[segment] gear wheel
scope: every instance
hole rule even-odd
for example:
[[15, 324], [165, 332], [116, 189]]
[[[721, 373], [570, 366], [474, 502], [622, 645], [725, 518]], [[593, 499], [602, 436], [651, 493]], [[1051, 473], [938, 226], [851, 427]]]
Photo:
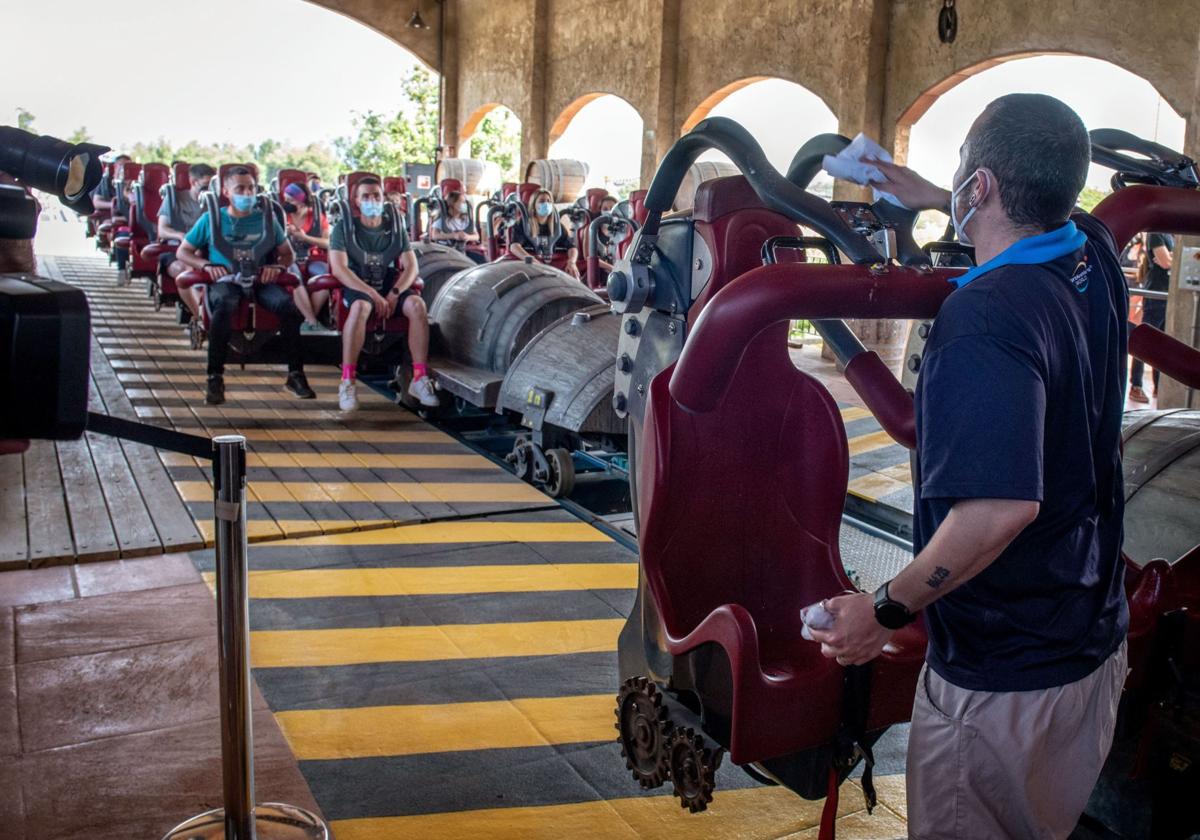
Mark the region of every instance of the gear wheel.
[[621, 746], [621, 754], [632, 777], [644, 789], [658, 788], [669, 779], [666, 745], [667, 738], [672, 728], [662, 694], [655, 683], [644, 677], [634, 677], [625, 681], [619, 691], [615, 713], [617, 718], [618, 742]]
[[678, 727], [671, 732], [667, 740], [666, 752], [670, 775], [674, 788], [674, 795], [679, 797], [681, 805], [692, 813], [704, 811], [712, 800], [715, 787], [715, 774], [721, 763], [724, 753], [723, 749], [711, 749], [706, 746], [705, 739], [691, 728]]

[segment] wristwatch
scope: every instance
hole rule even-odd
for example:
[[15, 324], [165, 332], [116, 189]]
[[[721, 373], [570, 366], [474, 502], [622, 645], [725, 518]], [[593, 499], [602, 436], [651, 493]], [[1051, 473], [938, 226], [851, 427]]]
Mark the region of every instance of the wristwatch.
[[890, 598], [889, 593], [890, 580], [881, 585], [874, 595], [874, 612], [877, 622], [884, 627], [891, 630], [896, 630], [916, 621], [917, 616], [901, 603]]

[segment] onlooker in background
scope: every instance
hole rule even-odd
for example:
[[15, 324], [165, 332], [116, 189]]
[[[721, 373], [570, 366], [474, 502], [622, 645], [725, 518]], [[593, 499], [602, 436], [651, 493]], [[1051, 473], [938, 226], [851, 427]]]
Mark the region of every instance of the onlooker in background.
[[[1145, 253], [1141, 256], [1145, 267], [1141, 287], [1148, 291], [1165, 292], [1169, 290], [1174, 238], [1168, 234], [1150, 233], [1146, 240]], [[1166, 300], [1143, 298], [1142, 307], [1142, 322], [1161, 330], [1165, 328], [1166, 310]], [[1132, 363], [1130, 378], [1131, 385], [1129, 395], [1130, 402], [1149, 403], [1149, 397], [1143, 387], [1144, 363], [1135, 357]], [[1158, 370], [1153, 370], [1154, 395], [1157, 394], [1160, 375]]]

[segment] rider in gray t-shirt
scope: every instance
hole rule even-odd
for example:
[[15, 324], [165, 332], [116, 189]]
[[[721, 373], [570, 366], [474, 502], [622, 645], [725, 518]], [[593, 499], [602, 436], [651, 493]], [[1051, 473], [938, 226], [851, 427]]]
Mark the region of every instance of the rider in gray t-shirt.
[[[202, 162], [189, 166], [190, 189], [176, 192], [175, 197], [178, 218], [173, 220], [166, 200], [160, 206], [157, 222], [157, 234], [161, 240], [181, 242], [205, 211], [199, 199], [200, 194], [208, 188], [210, 182], [216, 173], [213, 167]], [[180, 298], [195, 318], [200, 318], [201, 286], [180, 291]], [[164, 261], [170, 260], [166, 269], [170, 277], [175, 278], [188, 269], [187, 265], [175, 258], [173, 254], [163, 256]], [[172, 221], [179, 221], [181, 229], [173, 226]]]

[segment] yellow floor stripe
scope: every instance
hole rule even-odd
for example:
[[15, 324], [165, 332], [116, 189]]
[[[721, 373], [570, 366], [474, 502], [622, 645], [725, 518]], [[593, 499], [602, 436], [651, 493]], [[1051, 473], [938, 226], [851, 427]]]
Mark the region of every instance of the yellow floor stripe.
[[[779, 787], [719, 791], [704, 814], [694, 815], [680, 808], [677, 799], [671, 795], [645, 796], [535, 807], [498, 808], [396, 817], [383, 817], [337, 820], [330, 825], [339, 840], [392, 840], [409, 837], [430, 840], [642, 840], [665, 837], [674, 840], [763, 840], [807, 838], [819, 823], [823, 800], [807, 801]], [[853, 833], [839, 828], [839, 838], [847, 839], [904, 836], [906, 826], [890, 812], [882, 809], [866, 821], [877, 828], [878, 834]], [[861, 794], [850, 781], [840, 797], [838, 811], [848, 823], [863, 813]]]
[[297, 758], [305, 761], [533, 747], [613, 740], [614, 736], [614, 694], [608, 694], [503, 701], [289, 711], [277, 712], [276, 717]]
[[[276, 482], [251, 480], [248, 485], [249, 492], [256, 499], [263, 502], [485, 502], [547, 502], [546, 497], [534, 487], [518, 482], [436, 483], [402, 482]], [[198, 502], [212, 500], [212, 489], [207, 481], [185, 480], [174, 483], [184, 502]]]
[[840, 410], [841, 417], [844, 422], [849, 422], [860, 419], [873, 416], [869, 410], [865, 408], [856, 406], [854, 407], [844, 408]]
[[880, 431], [850, 438], [848, 442], [850, 456], [862, 454], [896, 444], [896, 441], [889, 436], [886, 431]]
[[[282, 539], [285, 534], [292, 535], [291, 543], [321, 535], [328, 535], [335, 538], [342, 532], [356, 532], [360, 529], [382, 528], [396, 524], [393, 520], [368, 519], [364, 520], [291, 520], [287, 519], [275, 520], [249, 519], [247, 527], [248, 538], [251, 542]], [[196, 524], [207, 545], [212, 545], [215, 537], [214, 525], [211, 518], [202, 517], [196, 520]]]
[[848, 492], [867, 501], [876, 501], [889, 494], [908, 489], [911, 484], [899, 481], [877, 472], [869, 472], [850, 481], [848, 485]]
[[285, 599], [329, 597], [348, 597], [567, 591], [599, 589], [631, 589], [637, 586], [637, 563], [586, 563], [555, 565], [511, 565], [450, 567], [281, 570], [249, 572], [249, 597]]
[[253, 667], [261, 668], [326, 666], [388, 662], [409, 662], [528, 656], [541, 656], [614, 651], [623, 619], [500, 623], [468, 625], [408, 626], [310, 630], [258, 631], [251, 634], [251, 655]]
[[493, 521], [452, 521], [416, 524], [394, 528], [336, 534], [290, 541], [289, 544], [308, 546], [430, 544], [492, 543], [506, 542], [541, 543], [609, 542], [611, 538], [584, 522], [515, 522]]
[[379, 468], [444, 469], [493, 469], [497, 466], [482, 456], [470, 453], [460, 454], [410, 454], [294, 452], [272, 453], [249, 452], [247, 464], [251, 467], [284, 468], [325, 468], [348, 469]]

